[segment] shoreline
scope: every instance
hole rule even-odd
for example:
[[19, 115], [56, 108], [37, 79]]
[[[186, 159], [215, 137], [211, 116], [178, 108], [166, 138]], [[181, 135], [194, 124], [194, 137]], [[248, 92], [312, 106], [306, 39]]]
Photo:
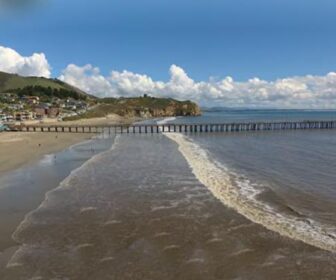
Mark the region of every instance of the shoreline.
[[[0, 134], [0, 176], [41, 159], [45, 155], [59, 152], [75, 144], [91, 139], [96, 134], [92, 133], [57, 133], [53, 132], [49, 133], [29, 132], [4, 132]], [[43, 123], [38, 124], [57, 124], [61, 123], [65, 125], [108, 125], [124, 123], [131, 123], [142, 120], [138, 118], [127, 118], [112, 114], [104, 118], [80, 119], [81, 120], [60, 122], [50, 121], [47, 120]], [[30, 122], [26, 122], [26, 124], [33, 124]]]
[[[21, 168], [32, 166], [42, 160], [44, 156], [61, 152], [74, 145], [90, 140], [95, 134], [77, 134], [63, 133], [59, 134], [55, 133], [39, 133], [11, 132], [0, 133], [0, 177], [10, 174]], [[8, 247], [4, 250], [0, 252], [0, 273], [4, 268], [10, 259], [19, 247], [14, 240], [12, 244], [8, 243]], [[14, 216], [8, 220], [3, 221], [8, 227], [3, 234], [17, 227], [18, 223], [21, 219], [16, 213]], [[1, 238], [4, 238], [8, 235], [6, 234]]]
[[0, 176], [24, 166], [37, 161], [47, 154], [52, 154], [63, 150], [75, 144], [91, 139], [94, 134], [85, 134], [55, 133], [44, 133], [10, 132], [0, 133]]
[[[0, 177], [12, 176], [18, 170], [22, 168], [32, 167], [45, 157], [44, 156], [62, 153], [72, 146], [94, 139], [95, 133], [57, 133], [53, 132], [49, 133], [31, 132], [1, 132], [0, 137]], [[43, 200], [45, 193], [49, 191], [49, 187], [45, 189], [41, 188], [35, 195], [38, 197], [35, 203], [29, 202], [26, 211], [13, 215], [8, 212], [8, 218], [5, 213], [2, 221], [4, 227], [2, 234], [0, 256], [0, 274], [6, 266], [8, 262], [19, 247], [14, 240], [10, 241], [12, 232], [19, 224], [27, 213], [33, 210], [35, 206], [39, 205]], [[92, 125], [128, 123], [139, 121], [141, 119], [125, 118], [115, 115], [111, 115], [105, 118], [84, 119], [73, 121], [66, 121], [61, 123], [68, 125], [78, 124], [79, 125]], [[59, 181], [51, 181], [52, 188], [57, 186], [64, 178], [60, 176]], [[73, 171], [65, 167], [66, 173]], [[51, 124], [48, 120], [46, 123]]]
[[[58, 187], [61, 182], [70, 175], [72, 171], [78, 168], [88, 160], [98, 154], [110, 148], [111, 140], [107, 139], [93, 138], [93, 134], [80, 134], [60, 133], [62, 134], [50, 133], [41, 135], [40, 133], [24, 133], [16, 132], [0, 134], [0, 152], [1, 154], [0, 163], [4, 162], [2, 151], [5, 151], [7, 156], [15, 154], [12, 169], [7, 171], [0, 169], [0, 209], [0, 278], [9, 261], [20, 246], [12, 237], [12, 235], [28, 213], [35, 210], [44, 200], [47, 192]], [[11, 139], [7, 144], [11, 147], [6, 150], [1, 142], [5, 140]], [[15, 149], [13, 150], [14, 145], [21, 147], [24, 151]], [[48, 162], [40, 164], [40, 162], [44, 162], [45, 155]], [[36, 146], [36, 142], [42, 144], [41, 146]], [[34, 152], [34, 156], [28, 157]], [[49, 155], [52, 155], [49, 160]]]
[[[0, 176], [5, 178], [17, 173], [17, 170], [33, 167], [47, 155], [61, 154], [71, 147], [94, 139], [95, 133], [57, 133], [53, 132], [49, 133], [31, 132], [4, 132], [0, 134]], [[29, 197], [27, 202], [21, 201], [25, 206], [17, 206], [22, 209], [18, 213], [14, 214], [6, 210], [2, 216], [1, 231], [2, 232], [0, 256], [0, 276], [8, 263], [19, 247], [19, 245], [11, 237], [12, 233], [23, 220], [26, 215], [42, 202], [47, 192], [56, 187], [68, 176], [73, 169], [65, 167], [63, 169], [67, 175], [58, 179], [48, 183], [51, 187], [35, 188], [34, 195], [36, 201], [33, 203]], [[110, 116], [107, 118], [101, 118], [77, 120], [63, 123], [69, 125], [73, 124], [84, 125], [96, 125], [105, 124], [107, 125], [125, 123], [132, 123], [143, 119], [125, 118], [118, 116]], [[12, 191], [8, 190], [0, 190], [6, 196]], [[79, 166], [91, 157], [92, 155], [79, 164]], [[32, 185], [42, 185], [36, 182]], [[19, 197], [26, 197], [23, 194]], [[19, 191], [14, 188], [14, 192]], [[22, 185], [27, 186], [24, 182]], [[99, 154], [99, 151], [94, 152]]]

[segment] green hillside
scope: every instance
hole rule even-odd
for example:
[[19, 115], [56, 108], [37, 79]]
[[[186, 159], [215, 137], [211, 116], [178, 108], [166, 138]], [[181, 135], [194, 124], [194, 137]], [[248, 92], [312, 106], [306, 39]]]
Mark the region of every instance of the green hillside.
[[79, 96], [81, 100], [82, 99], [86, 99], [87, 97], [94, 98], [94, 97], [87, 94], [79, 89], [65, 83], [59, 80], [55, 79], [50, 79], [39, 77], [23, 77], [15, 74], [11, 74], [3, 72], [0, 72], [0, 94], [8, 92], [15, 93], [23, 92], [27, 89], [28, 93], [30, 88], [37, 88], [39, 89], [44, 88], [48, 88], [54, 90], [62, 90], [62, 92], [72, 92]]
[[146, 95], [142, 97], [126, 98], [108, 98], [100, 99], [98, 105], [91, 110], [78, 116], [68, 118], [65, 120], [75, 120], [85, 118], [94, 118], [105, 117], [110, 114], [115, 114], [127, 117], [145, 117], [149, 118], [154, 117], [181, 116], [197, 116], [201, 114], [201, 110], [196, 103], [189, 101], [180, 101], [169, 98], [154, 98]]

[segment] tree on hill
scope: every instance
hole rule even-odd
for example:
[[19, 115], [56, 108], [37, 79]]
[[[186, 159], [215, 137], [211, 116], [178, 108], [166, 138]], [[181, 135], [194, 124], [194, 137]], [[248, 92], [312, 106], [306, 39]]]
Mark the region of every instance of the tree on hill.
[[16, 93], [19, 97], [28, 96], [37, 96], [41, 98], [42, 99], [50, 99], [54, 97], [62, 99], [66, 99], [71, 98], [77, 100], [87, 100], [87, 96], [79, 94], [78, 92], [61, 88], [59, 89], [49, 87], [35, 86], [25, 86], [27, 87], [12, 90], [9, 92]]

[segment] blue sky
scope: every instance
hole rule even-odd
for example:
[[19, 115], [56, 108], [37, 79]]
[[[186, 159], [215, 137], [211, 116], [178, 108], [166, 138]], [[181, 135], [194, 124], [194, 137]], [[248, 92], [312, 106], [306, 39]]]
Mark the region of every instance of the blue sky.
[[19, 11], [2, 13], [0, 23], [0, 44], [14, 49], [25, 56], [35, 52], [44, 52], [53, 69], [53, 75], [57, 76], [70, 63], [81, 65], [90, 63], [99, 67], [105, 75], [112, 69], [119, 70], [127, 69], [139, 73], [145, 73], [156, 79], [168, 79], [167, 70], [172, 63], [184, 67], [195, 80], [206, 80], [209, 76], [222, 77], [229, 75], [238, 80], [245, 80], [256, 76], [268, 80], [289, 76], [311, 74], [322, 75], [336, 69], [336, 38], [335, 34], [336, 18], [336, 1], [321, 0], [280, 0], [276, 1], [266, 0], [149, 0], [97, 0], [93, 1], [65, 0], [36, 0], [36, 5], [24, 8]]
[[134, 96], [147, 94], [193, 100], [208, 106], [287, 108], [317, 108], [336, 109], [336, 1], [332, 0], [145, 0], [97, 0], [93, 1], [75, 0], [0, 0], [0, 70], [29, 76], [34, 75], [58, 78], [97, 96]]

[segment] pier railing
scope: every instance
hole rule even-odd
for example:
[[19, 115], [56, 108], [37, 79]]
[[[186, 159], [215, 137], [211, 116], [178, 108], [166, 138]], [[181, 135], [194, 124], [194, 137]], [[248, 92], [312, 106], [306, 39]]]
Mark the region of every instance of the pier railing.
[[126, 125], [122, 124], [116, 125], [68, 125], [64, 124], [50, 125], [24, 125], [16, 126], [13, 130], [25, 132], [41, 132], [74, 133], [106, 133], [111, 134], [130, 133], [147, 134], [176, 132], [185, 133], [200, 133], [223, 132], [236, 132], [259, 131], [293, 130], [314, 129], [332, 129], [336, 128], [336, 120], [332, 121], [287, 121], [265, 122], [244, 122], [222, 123], [210, 123], [206, 124], [202, 123], [169, 124], [140, 124]]

